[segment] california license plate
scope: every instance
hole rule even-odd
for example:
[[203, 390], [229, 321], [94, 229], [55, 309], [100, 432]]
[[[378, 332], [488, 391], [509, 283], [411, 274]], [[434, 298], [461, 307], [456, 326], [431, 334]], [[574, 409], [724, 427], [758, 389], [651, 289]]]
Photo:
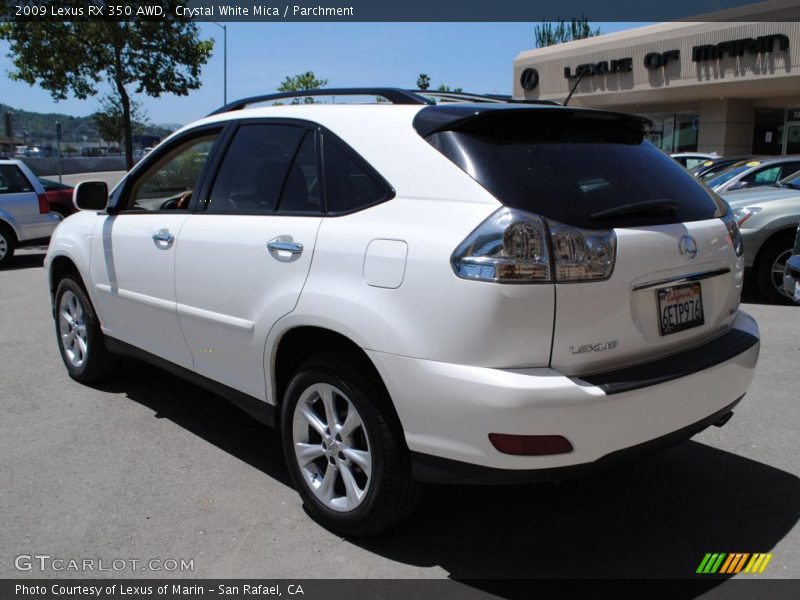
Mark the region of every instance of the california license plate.
[[701, 283], [688, 283], [658, 290], [658, 304], [660, 335], [666, 335], [703, 325], [704, 321], [701, 287]]

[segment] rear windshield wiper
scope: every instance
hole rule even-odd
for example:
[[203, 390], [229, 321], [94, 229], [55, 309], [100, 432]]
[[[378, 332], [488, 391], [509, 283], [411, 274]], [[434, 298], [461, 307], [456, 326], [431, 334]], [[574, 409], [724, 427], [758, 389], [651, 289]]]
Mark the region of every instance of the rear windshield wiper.
[[615, 217], [638, 216], [654, 216], [674, 213], [680, 205], [678, 202], [669, 200], [654, 200], [650, 201], [644, 201], [621, 205], [616, 207], [596, 212], [590, 215], [589, 219], [596, 220], [603, 220]]

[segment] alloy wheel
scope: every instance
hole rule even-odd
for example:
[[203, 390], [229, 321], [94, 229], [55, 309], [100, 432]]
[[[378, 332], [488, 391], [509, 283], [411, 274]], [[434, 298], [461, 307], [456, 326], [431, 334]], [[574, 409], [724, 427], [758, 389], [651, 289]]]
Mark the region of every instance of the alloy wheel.
[[66, 357], [70, 364], [76, 368], [82, 367], [86, 360], [89, 349], [87, 327], [84, 318], [84, 311], [78, 298], [72, 291], [66, 290], [60, 299], [58, 316], [59, 332]]
[[8, 251], [9, 246], [6, 238], [0, 232], [0, 262], [4, 259]]
[[792, 254], [792, 250], [786, 250], [778, 255], [772, 265], [770, 274], [773, 287], [783, 296], [790, 297], [783, 287], [783, 282], [786, 263]]
[[292, 437], [295, 455], [303, 481], [324, 506], [338, 512], [348, 512], [358, 507], [366, 497], [371, 481], [373, 463], [366, 429], [363, 421], [354, 405], [343, 391], [330, 384], [317, 383], [308, 387], [301, 395], [295, 407], [293, 417]]

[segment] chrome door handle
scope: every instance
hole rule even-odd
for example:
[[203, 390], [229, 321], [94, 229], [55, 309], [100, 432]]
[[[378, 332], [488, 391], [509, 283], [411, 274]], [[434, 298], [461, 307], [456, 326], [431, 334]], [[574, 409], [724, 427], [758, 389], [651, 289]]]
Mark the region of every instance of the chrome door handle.
[[303, 250], [303, 246], [301, 243], [289, 242], [270, 242], [267, 246], [270, 252], [286, 252], [294, 255], [297, 254], [301, 254]]
[[279, 236], [269, 241], [266, 246], [272, 257], [281, 262], [290, 262], [296, 260], [304, 250], [303, 244], [293, 241], [291, 236], [285, 235]]
[[153, 234], [152, 238], [156, 243], [163, 242], [161, 243], [172, 244], [175, 239], [174, 235], [170, 233], [168, 229], [162, 229]]

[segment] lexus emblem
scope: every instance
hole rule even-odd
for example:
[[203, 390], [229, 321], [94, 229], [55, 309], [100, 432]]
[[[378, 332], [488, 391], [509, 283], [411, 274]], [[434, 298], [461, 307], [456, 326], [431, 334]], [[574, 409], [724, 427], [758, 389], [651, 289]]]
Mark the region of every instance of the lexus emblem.
[[680, 253], [685, 259], [690, 260], [695, 259], [697, 252], [697, 244], [694, 238], [688, 235], [683, 235], [679, 241], [679, 249]]
[[524, 70], [521, 74], [520, 79], [520, 84], [524, 90], [530, 91], [536, 88], [538, 84], [539, 80], [539, 76], [538, 72], [535, 68], [529, 67]]

